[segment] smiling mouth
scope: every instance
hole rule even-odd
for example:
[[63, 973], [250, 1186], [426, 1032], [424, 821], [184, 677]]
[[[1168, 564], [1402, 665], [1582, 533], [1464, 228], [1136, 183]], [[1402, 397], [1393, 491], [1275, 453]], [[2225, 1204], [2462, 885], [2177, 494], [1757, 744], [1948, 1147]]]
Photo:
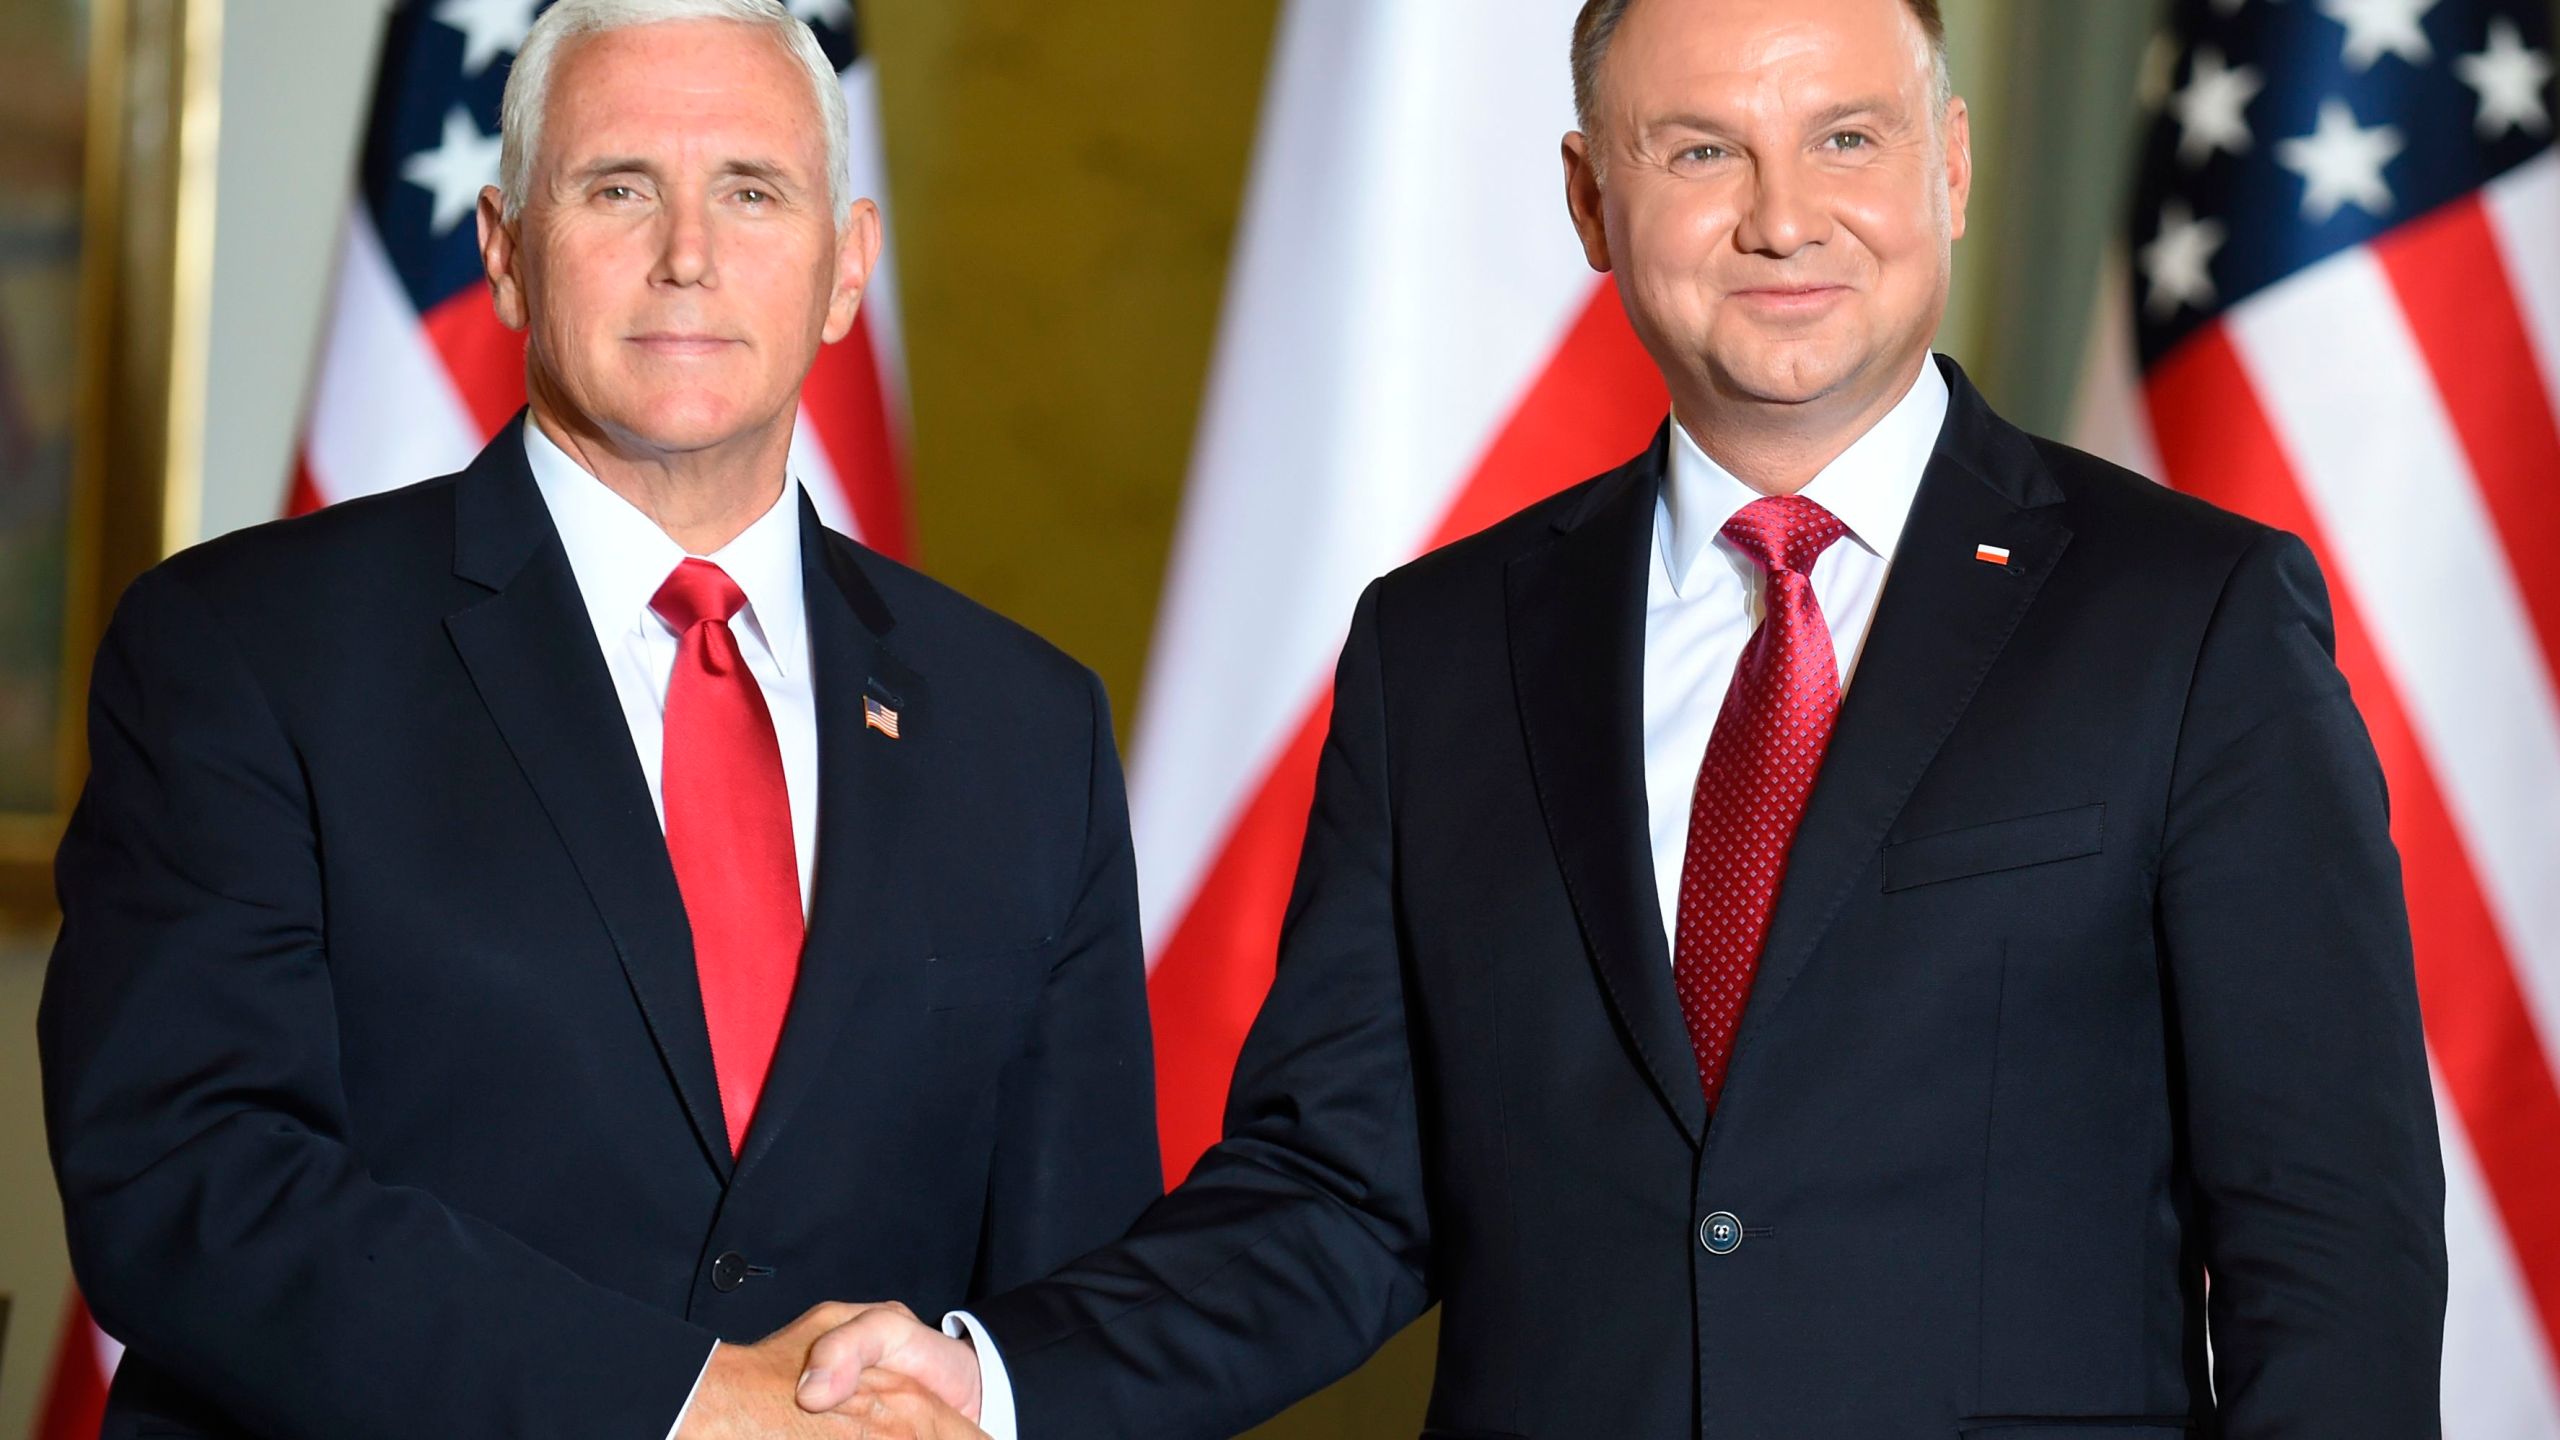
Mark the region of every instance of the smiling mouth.
[[1807, 286], [1759, 287], [1731, 292], [1728, 298], [1742, 303], [1761, 313], [1780, 317], [1809, 316], [1826, 310], [1849, 293], [1847, 286]]
[[661, 333], [632, 336], [631, 342], [654, 354], [670, 356], [689, 356], [711, 354], [737, 343], [721, 337], [690, 334]]

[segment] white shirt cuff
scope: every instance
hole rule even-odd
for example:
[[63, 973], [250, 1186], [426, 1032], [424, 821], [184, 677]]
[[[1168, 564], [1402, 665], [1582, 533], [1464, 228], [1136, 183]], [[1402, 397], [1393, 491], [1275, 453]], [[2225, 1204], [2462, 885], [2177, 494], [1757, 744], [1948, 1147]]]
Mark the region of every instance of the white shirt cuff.
[[1000, 1351], [975, 1317], [962, 1310], [945, 1315], [942, 1325], [944, 1333], [953, 1338], [967, 1338], [976, 1353], [981, 1377], [981, 1413], [977, 1424], [993, 1440], [1019, 1440], [1013, 1392]]
[[707, 1374], [712, 1355], [716, 1353], [720, 1343], [715, 1340], [710, 1352], [708, 1352], [685, 1401], [667, 1435], [667, 1440], [675, 1440], [689, 1415], [690, 1409], [697, 1395], [703, 1379]]

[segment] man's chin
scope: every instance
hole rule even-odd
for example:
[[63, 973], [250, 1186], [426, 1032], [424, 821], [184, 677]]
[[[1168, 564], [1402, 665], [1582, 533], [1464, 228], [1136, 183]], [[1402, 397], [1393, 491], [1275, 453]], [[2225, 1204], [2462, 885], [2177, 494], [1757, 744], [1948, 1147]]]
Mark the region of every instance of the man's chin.
[[688, 454], [715, 450], [760, 438], [772, 422], [733, 405], [665, 398], [630, 406], [621, 413], [605, 418], [607, 427], [628, 447], [664, 454]]
[[1799, 407], [1816, 405], [1854, 387], [1867, 370], [1869, 358], [1829, 346], [1817, 347], [1800, 344], [1782, 344], [1711, 357], [1709, 363], [1720, 391], [1741, 402], [1776, 407]]

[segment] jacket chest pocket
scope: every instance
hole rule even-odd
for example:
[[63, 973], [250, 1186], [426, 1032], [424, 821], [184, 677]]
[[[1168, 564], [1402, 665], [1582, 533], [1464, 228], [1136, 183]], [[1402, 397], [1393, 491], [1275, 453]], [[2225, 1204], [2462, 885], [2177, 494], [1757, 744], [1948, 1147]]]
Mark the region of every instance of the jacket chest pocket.
[[1917, 837], [1886, 846], [1884, 853], [1884, 889], [1887, 893], [1974, 876], [2055, 863], [2103, 852], [2105, 804], [2097, 804], [2010, 819]]

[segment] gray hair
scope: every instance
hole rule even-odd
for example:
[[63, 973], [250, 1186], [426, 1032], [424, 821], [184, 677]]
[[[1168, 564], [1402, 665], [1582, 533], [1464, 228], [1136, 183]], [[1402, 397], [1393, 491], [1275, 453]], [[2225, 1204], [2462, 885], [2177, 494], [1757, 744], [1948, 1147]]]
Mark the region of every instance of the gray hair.
[[559, 0], [537, 19], [510, 70], [502, 97], [500, 186], [504, 219], [518, 219], [527, 200], [553, 73], [562, 43], [573, 38], [650, 24], [691, 20], [724, 20], [765, 27], [807, 73], [825, 132], [829, 194], [838, 228], [848, 223], [855, 197], [851, 194], [847, 106], [839, 78], [811, 30], [779, 0]]
[[[1577, 18], [1573, 32], [1571, 58], [1574, 99], [1578, 127], [1588, 134], [1592, 127], [1598, 72], [1610, 45], [1633, 0], [1586, 0]], [[1944, 23], [1939, 0], [1905, 0], [1908, 9], [1921, 26], [1932, 48], [1937, 109], [1942, 113], [1954, 97]]]

